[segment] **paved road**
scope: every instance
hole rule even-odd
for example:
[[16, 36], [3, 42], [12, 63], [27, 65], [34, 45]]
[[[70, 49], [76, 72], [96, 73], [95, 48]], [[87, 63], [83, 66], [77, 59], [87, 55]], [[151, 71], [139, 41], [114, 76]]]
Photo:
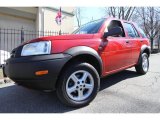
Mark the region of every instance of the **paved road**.
[[3, 113], [58, 113], [74, 112], [83, 113], [125, 113], [159, 113], [160, 111], [160, 54], [153, 54], [150, 59], [150, 68], [149, 72], [145, 75], [141, 76], [137, 75], [134, 69], [129, 69], [124, 71], [105, 78], [101, 80], [101, 89], [96, 98], [91, 104], [85, 107], [79, 109], [75, 109], [66, 107], [59, 102], [56, 96], [55, 92], [51, 93], [47, 93], [28, 89], [15, 85], [7, 87], [0, 88], [0, 112]]

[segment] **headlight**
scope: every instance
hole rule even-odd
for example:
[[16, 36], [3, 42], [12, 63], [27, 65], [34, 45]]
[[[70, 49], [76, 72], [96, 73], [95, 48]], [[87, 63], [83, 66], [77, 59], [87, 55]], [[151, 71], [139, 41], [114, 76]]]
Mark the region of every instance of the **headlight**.
[[30, 43], [25, 45], [24, 44], [21, 54], [21, 56], [24, 56], [37, 55], [50, 54], [51, 48], [51, 41], [41, 41], [39, 42]]

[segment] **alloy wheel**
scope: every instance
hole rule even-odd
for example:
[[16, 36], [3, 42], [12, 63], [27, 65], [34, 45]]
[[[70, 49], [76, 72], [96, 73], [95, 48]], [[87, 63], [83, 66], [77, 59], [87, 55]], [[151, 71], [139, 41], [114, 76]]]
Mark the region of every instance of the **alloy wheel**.
[[88, 72], [84, 70], [79, 70], [71, 74], [66, 83], [66, 89], [67, 95], [68, 95], [70, 99], [77, 101], [82, 101], [88, 98], [92, 93], [94, 86], [94, 80], [91, 74]]
[[145, 72], [148, 70], [149, 65], [147, 56], [143, 56], [142, 61], [142, 67]]

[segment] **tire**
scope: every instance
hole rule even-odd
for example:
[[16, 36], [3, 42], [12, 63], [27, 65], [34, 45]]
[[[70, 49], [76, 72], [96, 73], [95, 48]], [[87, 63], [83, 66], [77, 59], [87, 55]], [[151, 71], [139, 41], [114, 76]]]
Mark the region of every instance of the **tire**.
[[[147, 73], [149, 68], [149, 59], [147, 54], [146, 53], [142, 53], [139, 64], [135, 66], [135, 68], [137, 72], [138, 73], [143, 75]], [[146, 61], [145, 62], [145, 60], [146, 60]], [[144, 66], [144, 64], [145, 64], [145, 65]]]
[[[100, 80], [99, 75], [96, 69], [91, 65], [83, 62], [84, 63], [74, 63], [67, 66], [65, 70], [64, 69], [58, 80], [58, 82], [56, 92], [58, 97], [61, 102], [68, 106], [73, 107], [82, 107], [88, 105], [96, 96], [100, 86]], [[88, 77], [83, 77], [86, 75]], [[70, 88], [74, 88], [75, 89], [70, 89]], [[74, 90], [71, 92], [69, 91]], [[83, 78], [85, 79], [82, 79]]]

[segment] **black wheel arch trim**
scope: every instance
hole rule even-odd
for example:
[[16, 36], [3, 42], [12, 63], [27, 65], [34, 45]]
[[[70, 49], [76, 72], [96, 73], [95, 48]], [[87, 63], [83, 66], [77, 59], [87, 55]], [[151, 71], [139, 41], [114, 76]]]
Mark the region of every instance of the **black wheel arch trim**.
[[66, 54], [68, 54], [74, 57], [80, 55], [88, 54], [91, 55], [96, 58], [100, 66], [100, 75], [102, 75], [103, 68], [103, 64], [102, 60], [97, 51], [90, 47], [84, 46], [76, 46], [78, 47], [73, 47], [69, 49], [64, 52]]
[[148, 58], [150, 56], [151, 52], [151, 47], [146, 45], [142, 45], [141, 48], [140, 54], [139, 57], [137, 65], [138, 63], [139, 65], [141, 58], [141, 54], [146, 50], [150, 51], [149, 52]]
[[147, 49], [149, 52], [149, 57], [151, 52], [151, 47], [146, 45], [142, 45], [141, 49], [141, 53], [145, 52], [143, 51]]

